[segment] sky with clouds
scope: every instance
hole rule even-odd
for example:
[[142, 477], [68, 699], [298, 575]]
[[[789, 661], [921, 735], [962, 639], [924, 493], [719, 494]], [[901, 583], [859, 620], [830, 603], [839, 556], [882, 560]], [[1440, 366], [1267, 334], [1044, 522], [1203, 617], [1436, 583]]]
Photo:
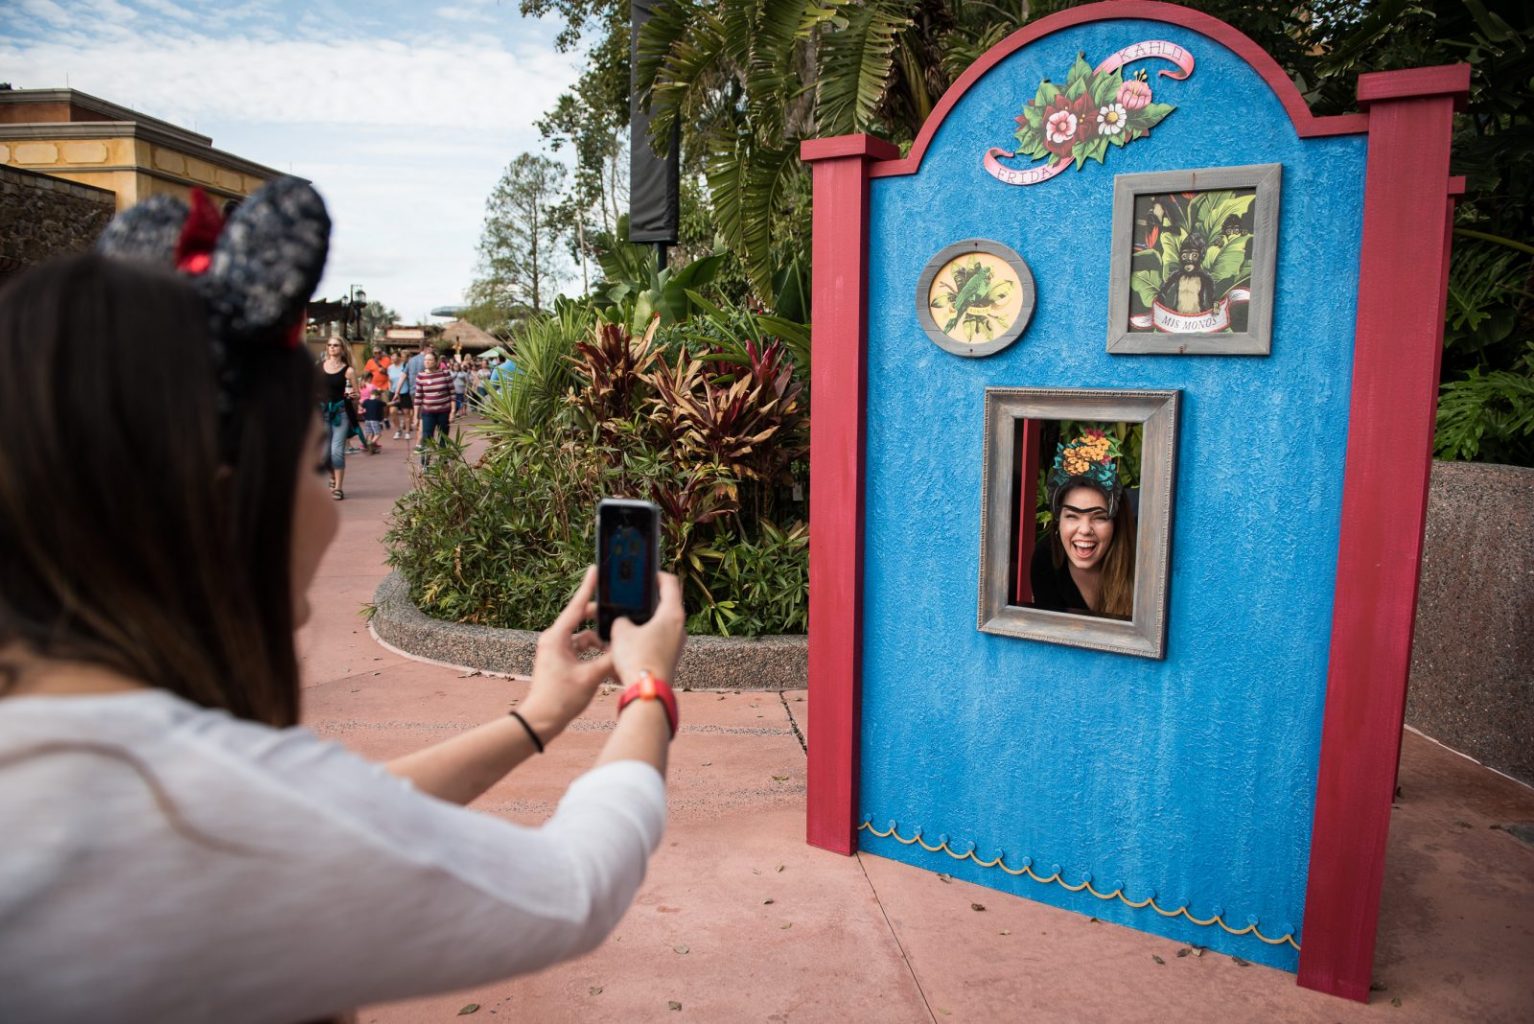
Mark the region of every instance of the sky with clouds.
[[326, 200], [335, 225], [330, 260], [318, 294], [333, 298], [355, 283], [411, 321], [437, 306], [460, 303], [473, 275], [485, 200], [507, 163], [519, 153], [544, 148], [533, 124], [580, 75], [581, 55], [556, 53], [557, 23], [521, 17], [516, 0], [454, 0], [441, 4], [403, 0], [219, 0], [0, 0], [0, 79], [22, 89], [71, 87], [213, 137], [215, 148], [312, 180]]

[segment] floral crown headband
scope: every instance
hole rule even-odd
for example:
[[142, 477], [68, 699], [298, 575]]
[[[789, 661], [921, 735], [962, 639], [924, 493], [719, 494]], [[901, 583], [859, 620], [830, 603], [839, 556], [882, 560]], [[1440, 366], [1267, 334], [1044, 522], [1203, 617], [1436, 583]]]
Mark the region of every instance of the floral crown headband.
[[1085, 485], [1101, 491], [1108, 501], [1108, 515], [1115, 515], [1122, 493], [1117, 471], [1122, 452], [1119, 441], [1096, 429], [1089, 429], [1073, 439], [1059, 443], [1047, 481], [1051, 511], [1058, 517], [1062, 496], [1074, 486]]
[[[291, 176], [277, 177], [241, 202], [224, 220], [203, 191], [193, 188], [190, 205], [170, 196], [155, 196], [115, 216], [97, 241], [97, 249], [108, 257], [174, 269], [187, 276], [206, 304], [215, 363], [219, 377], [219, 412], [227, 425], [240, 387], [240, 370], [247, 360], [275, 346], [295, 349], [302, 339], [303, 311], [322, 274], [327, 257], [331, 223], [320, 196], [307, 182]], [[226, 443], [232, 443], [232, 430], [224, 429]]]

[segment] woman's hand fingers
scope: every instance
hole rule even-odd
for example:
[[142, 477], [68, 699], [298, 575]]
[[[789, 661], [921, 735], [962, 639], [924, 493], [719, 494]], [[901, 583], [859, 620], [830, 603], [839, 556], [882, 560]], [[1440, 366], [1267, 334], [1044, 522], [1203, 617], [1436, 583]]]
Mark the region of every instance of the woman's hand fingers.
[[574, 635], [571, 639], [571, 645], [576, 653], [580, 654], [595, 650], [600, 650], [605, 646], [593, 630], [588, 629]]
[[660, 599], [655, 613], [643, 626], [637, 626], [627, 619], [620, 619], [613, 624], [612, 645], [615, 667], [621, 682], [629, 682], [642, 671], [648, 670], [668, 680], [672, 678], [685, 641], [685, 612], [682, 604], [680, 583], [675, 575], [660, 572], [658, 579]]
[[658, 613], [662, 612], [685, 618], [683, 611], [680, 581], [676, 575], [662, 572], [658, 573], [659, 591]]
[[550, 628], [551, 631], [558, 631], [565, 635], [571, 634], [587, 617], [587, 606], [591, 604], [596, 585], [596, 566], [588, 566], [582, 581], [572, 597]]

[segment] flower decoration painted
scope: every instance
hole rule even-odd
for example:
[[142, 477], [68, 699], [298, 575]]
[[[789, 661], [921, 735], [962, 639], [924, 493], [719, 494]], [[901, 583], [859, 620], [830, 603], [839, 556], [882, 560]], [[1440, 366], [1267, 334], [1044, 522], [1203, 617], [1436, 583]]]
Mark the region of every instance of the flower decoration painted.
[[[1142, 69], [1125, 79], [1123, 69], [1130, 62], [1156, 58], [1176, 64], [1177, 71], [1163, 70], [1158, 74], [1176, 80], [1186, 79], [1194, 70], [1195, 60], [1185, 48], [1163, 40], [1148, 40], [1120, 49], [1094, 67], [1079, 53], [1062, 87], [1047, 79], [1041, 81], [1033, 97], [1016, 119], [1016, 149], [989, 148], [983, 160], [984, 169], [995, 178], [1011, 185], [1033, 185], [1046, 181], [1071, 166], [1079, 169], [1088, 159], [1103, 163], [1110, 147], [1120, 147], [1147, 136], [1175, 107], [1170, 104], [1154, 102], [1148, 74]], [[998, 160], [1016, 157], [1047, 160], [1046, 164], [1019, 170], [1002, 165]]]
[[1082, 485], [1092, 486], [1107, 497], [1109, 516], [1115, 514], [1122, 490], [1117, 467], [1123, 455], [1119, 440], [1097, 429], [1089, 429], [1074, 438], [1059, 444], [1047, 481], [1051, 511], [1058, 515], [1061, 498], [1071, 487]]

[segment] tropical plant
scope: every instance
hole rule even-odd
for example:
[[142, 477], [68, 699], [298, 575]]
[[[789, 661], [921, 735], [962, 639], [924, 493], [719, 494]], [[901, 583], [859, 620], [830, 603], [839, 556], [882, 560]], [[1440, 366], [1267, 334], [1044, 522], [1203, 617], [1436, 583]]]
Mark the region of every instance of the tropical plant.
[[604, 495], [625, 495], [653, 499], [663, 510], [663, 552], [668, 567], [682, 578], [693, 631], [744, 635], [803, 630], [806, 612], [807, 540], [804, 500], [808, 427], [798, 369], [772, 318], [705, 302], [708, 313], [664, 328], [656, 317], [641, 334], [567, 302], [519, 327], [514, 340], [519, 369], [509, 385], [493, 388], [486, 402], [485, 455], [469, 464], [456, 444], [438, 458], [396, 508], [389, 535], [392, 562], [410, 583], [413, 598], [431, 615], [493, 625], [535, 629], [547, 624], [591, 553], [591, 511]]
[[491, 386], [479, 403], [478, 410], [490, 427], [488, 433], [495, 438], [533, 429], [554, 417], [562, 406], [573, 381], [571, 359], [579, 342], [589, 335], [597, 317], [589, 305], [559, 298], [552, 312], [531, 317], [512, 332], [516, 371], [507, 382]]
[[953, 51], [976, 54], [1026, 19], [1027, 4], [974, 3], [961, 0], [795, 0], [765, 4], [752, 0], [664, 0], [640, 35], [636, 86], [651, 110], [653, 139], [665, 139], [675, 123], [683, 126], [683, 158], [705, 168], [715, 217], [724, 241], [741, 259], [758, 299], [785, 316], [808, 312], [801, 278], [808, 263], [807, 174], [798, 156], [801, 140], [864, 130], [909, 143], [951, 81], [956, 64], [943, 58]]
[[1534, 389], [1534, 342], [1530, 342], [1519, 364], [1512, 370], [1495, 370], [1483, 373], [1479, 367], [1472, 368], [1463, 378], [1443, 385], [1439, 398], [1435, 452], [1439, 457], [1454, 460], [1496, 462], [1534, 466]]
[[[649, 246], [620, 242], [597, 251], [604, 278], [603, 295], [608, 304], [605, 313], [609, 318], [626, 322], [632, 331], [643, 331], [656, 315], [664, 326], [686, 320], [699, 306], [693, 296], [713, 281], [729, 257], [723, 252], [709, 254], [684, 264], [658, 269], [655, 251]], [[627, 214], [620, 221], [620, 237], [627, 234]]]

